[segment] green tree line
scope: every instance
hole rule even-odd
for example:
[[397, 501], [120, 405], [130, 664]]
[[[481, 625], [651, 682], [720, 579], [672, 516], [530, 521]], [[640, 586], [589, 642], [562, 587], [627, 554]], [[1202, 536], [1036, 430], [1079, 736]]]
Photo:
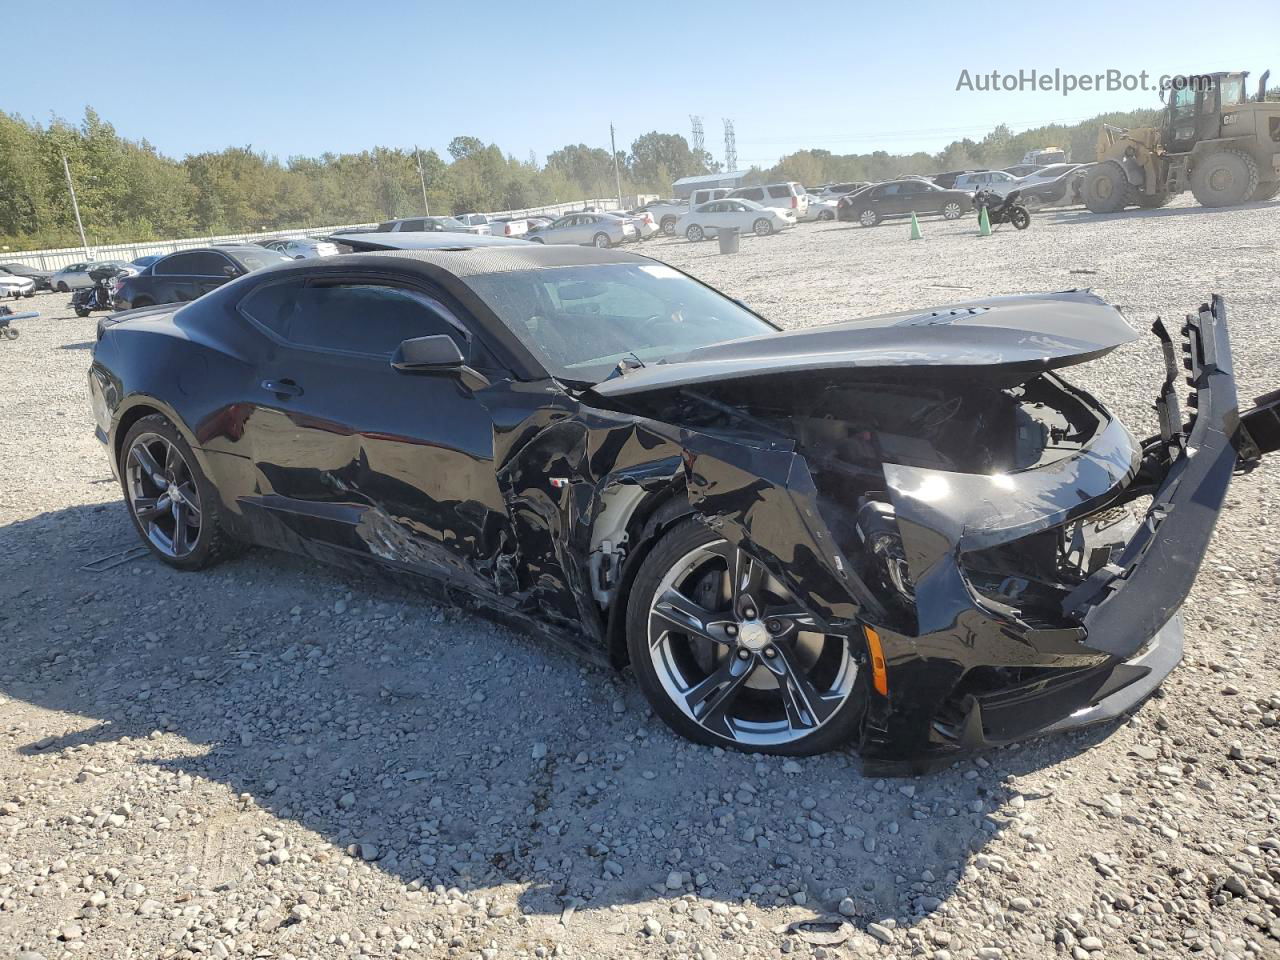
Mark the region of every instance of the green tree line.
[[[566, 145], [539, 162], [532, 154], [525, 161], [471, 136], [455, 137], [442, 158], [436, 151], [380, 147], [360, 152], [280, 159], [247, 146], [189, 155], [180, 160], [165, 156], [147, 141], [123, 138], [91, 108], [77, 125], [57, 118], [45, 126], [0, 110], [0, 246], [16, 250], [71, 246], [79, 243], [63, 167], [64, 155], [76, 187], [85, 230], [92, 245], [374, 221], [422, 213], [424, 181], [428, 206], [433, 214], [524, 208], [615, 195], [614, 157], [607, 150], [582, 144]], [[999, 167], [1018, 161], [1026, 150], [1045, 145], [1064, 146], [1074, 159], [1089, 159], [1102, 121], [1131, 127], [1156, 121], [1156, 110], [1100, 116], [1073, 126], [1050, 125], [1014, 135], [1002, 124], [980, 141], [958, 140], [938, 153], [837, 155], [824, 150], [803, 150], [785, 157], [771, 170], [752, 169], [753, 179], [793, 179], [809, 185], [845, 180], [878, 180], [905, 174], [977, 167]], [[673, 180], [720, 169], [707, 152], [696, 156], [684, 136], [654, 131], [641, 136], [617, 156], [624, 196], [639, 193], [669, 194]]]

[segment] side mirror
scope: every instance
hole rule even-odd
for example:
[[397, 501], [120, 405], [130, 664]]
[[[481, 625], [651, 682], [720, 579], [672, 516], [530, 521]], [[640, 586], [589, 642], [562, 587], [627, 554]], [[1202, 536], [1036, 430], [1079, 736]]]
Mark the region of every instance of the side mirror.
[[456, 374], [464, 386], [472, 390], [478, 390], [491, 384], [486, 376], [468, 365], [460, 349], [452, 337], [441, 334], [405, 340], [400, 344], [391, 360], [391, 366], [396, 370], [407, 373], [445, 373]]
[[443, 334], [405, 340], [399, 346], [391, 361], [393, 368], [406, 372], [456, 370], [464, 366], [465, 360], [459, 348], [453, 338]]

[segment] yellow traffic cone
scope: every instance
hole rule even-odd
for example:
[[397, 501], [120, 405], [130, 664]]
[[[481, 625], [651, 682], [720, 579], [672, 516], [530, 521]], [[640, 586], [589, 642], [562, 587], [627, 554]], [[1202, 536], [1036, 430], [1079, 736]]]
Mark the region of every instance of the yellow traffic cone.
[[979, 236], [986, 237], [991, 236], [992, 232], [986, 206], [982, 206], [979, 218]]
[[913, 210], [911, 214], [910, 227], [910, 240], [917, 240], [922, 238], [922, 235], [916, 214]]

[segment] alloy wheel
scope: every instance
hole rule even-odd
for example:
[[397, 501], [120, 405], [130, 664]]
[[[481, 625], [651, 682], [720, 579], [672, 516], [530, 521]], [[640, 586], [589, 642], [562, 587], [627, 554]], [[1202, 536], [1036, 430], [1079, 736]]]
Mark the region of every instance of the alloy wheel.
[[791, 594], [754, 559], [723, 539], [690, 550], [667, 571], [654, 593], [648, 613], [648, 649], [651, 663], [668, 697], [679, 710], [709, 733], [745, 746], [782, 746], [813, 735], [851, 698], [858, 668], [845, 637], [823, 634]]
[[866, 209], [860, 214], [859, 219], [860, 223], [866, 227], [874, 226], [877, 221], [877, 215], [872, 209]]
[[948, 220], [954, 220], [959, 218], [963, 212], [959, 203], [955, 201], [951, 201], [944, 206], [943, 211], [944, 218]]
[[143, 533], [156, 549], [169, 558], [180, 559], [190, 555], [194, 550], [201, 531], [201, 504], [195, 478], [190, 466], [177, 446], [158, 434], [146, 433], [138, 436], [130, 447], [125, 460], [126, 483], [130, 507]]

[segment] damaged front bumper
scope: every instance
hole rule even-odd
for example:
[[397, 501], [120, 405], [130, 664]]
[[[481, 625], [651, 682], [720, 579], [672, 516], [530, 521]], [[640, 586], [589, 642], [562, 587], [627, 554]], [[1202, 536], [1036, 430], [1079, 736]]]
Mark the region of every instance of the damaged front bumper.
[[[1127, 714], [1151, 695], [1182, 657], [1183, 631], [1178, 611], [1192, 587], [1237, 463], [1276, 448], [1276, 395], [1241, 419], [1238, 412], [1224, 304], [1218, 297], [1185, 322], [1182, 348], [1193, 416], [1185, 428], [1178, 409], [1176, 352], [1158, 320], [1155, 330], [1164, 340], [1168, 373], [1160, 400], [1161, 434], [1127, 452], [1123, 438], [1114, 434], [1069, 465], [1080, 481], [1064, 495], [1049, 498], [1036, 484], [1054, 484], [1053, 470], [1011, 483], [1004, 498], [994, 492], [979, 500], [962, 483], [982, 478], [951, 475], [962, 487], [947, 498], [944, 479], [885, 465], [905, 548], [917, 579], [918, 629], [912, 635], [874, 626], [883, 655], [886, 695], [869, 692], [862, 748], [867, 759], [892, 766], [907, 759], [915, 769], [932, 766], [966, 752], [1109, 720]], [[1014, 543], [1038, 532], [1088, 516], [1142, 494], [1151, 500], [1132, 536], [1095, 559], [1091, 573], [1064, 596], [1056, 616], [1030, 616], [976, 586], [966, 561], [973, 551]]]

